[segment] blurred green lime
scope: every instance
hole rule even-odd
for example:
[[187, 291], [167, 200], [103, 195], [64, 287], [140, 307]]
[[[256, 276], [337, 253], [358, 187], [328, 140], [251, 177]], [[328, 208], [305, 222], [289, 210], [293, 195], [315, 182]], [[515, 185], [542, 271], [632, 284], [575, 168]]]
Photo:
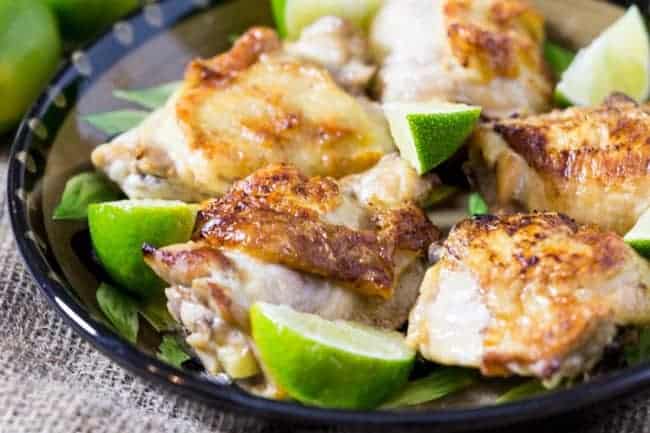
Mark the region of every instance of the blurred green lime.
[[38, 0], [0, 0], [0, 93], [2, 100], [0, 107], [0, 133], [6, 132], [18, 122], [27, 108], [36, 98], [57, 67], [61, 51], [61, 42], [55, 18], [48, 8]]
[[139, 0], [40, 0], [49, 5], [55, 12], [59, 19], [61, 31], [65, 39], [76, 41], [80, 41], [99, 33], [115, 21], [137, 8], [140, 4]]

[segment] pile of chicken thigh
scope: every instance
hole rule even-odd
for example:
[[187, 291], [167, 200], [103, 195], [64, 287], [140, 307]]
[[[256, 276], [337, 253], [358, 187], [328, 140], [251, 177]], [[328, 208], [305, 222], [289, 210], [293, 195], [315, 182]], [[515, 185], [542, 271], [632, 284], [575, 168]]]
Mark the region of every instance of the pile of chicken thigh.
[[[622, 238], [650, 203], [650, 108], [617, 93], [600, 106], [552, 110], [553, 81], [543, 60], [544, 19], [523, 0], [386, 0], [367, 35], [341, 18], [325, 16], [305, 29], [297, 41], [281, 41], [274, 30], [258, 26], [245, 32], [228, 52], [209, 59], [196, 59], [188, 66], [183, 84], [165, 105], [136, 128], [95, 149], [91, 160], [132, 198], [155, 198], [202, 202], [192, 241], [162, 248], [144, 247], [145, 261], [170, 285], [166, 292], [169, 310], [185, 329], [187, 341], [210, 373], [224, 373], [262, 385], [257, 392], [280, 397], [267, 382], [250, 334], [248, 310], [257, 301], [281, 304], [329, 319], [350, 320], [382, 328], [407, 330], [407, 341], [424, 359], [441, 364], [477, 368], [485, 377], [530, 376], [551, 383], [584, 375], [599, 361], [621, 327], [650, 322], [650, 267]], [[462, 220], [445, 234], [423, 208], [440, 182], [435, 173], [421, 176], [398, 154], [380, 104], [389, 101], [428, 101], [434, 99], [478, 105], [484, 110], [481, 122], [467, 144], [466, 172], [489, 203], [491, 214]]]

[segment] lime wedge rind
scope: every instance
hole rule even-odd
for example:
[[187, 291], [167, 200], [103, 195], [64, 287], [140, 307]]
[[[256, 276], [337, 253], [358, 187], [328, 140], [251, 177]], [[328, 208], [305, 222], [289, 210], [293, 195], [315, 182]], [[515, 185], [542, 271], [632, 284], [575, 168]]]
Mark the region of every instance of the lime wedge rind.
[[423, 103], [405, 103], [397, 102], [384, 104], [384, 109], [393, 137], [402, 157], [411, 163], [420, 175], [433, 169], [455, 154], [472, 132], [481, 114], [481, 107], [435, 101]]
[[262, 362], [272, 379], [293, 398], [306, 404], [332, 408], [367, 409], [375, 407], [399, 389], [407, 380], [415, 358], [415, 352], [405, 344], [403, 336], [395, 332], [386, 332], [347, 322], [326, 320], [314, 315], [297, 312], [285, 306], [257, 303], [251, 309], [251, 320], [253, 337]]
[[146, 243], [158, 247], [188, 241], [194, 226], [196, 214], [196, 208], [181, 201], [147, 200], [125, 200], [92, 204], [88, 206], [88, 223], [93, 246], [99, 260], [114, 282], [141, 298], [146, 298], [162, 295], [162, 289], [167, 285], [145, 264], [142, 252], [142, 245]]

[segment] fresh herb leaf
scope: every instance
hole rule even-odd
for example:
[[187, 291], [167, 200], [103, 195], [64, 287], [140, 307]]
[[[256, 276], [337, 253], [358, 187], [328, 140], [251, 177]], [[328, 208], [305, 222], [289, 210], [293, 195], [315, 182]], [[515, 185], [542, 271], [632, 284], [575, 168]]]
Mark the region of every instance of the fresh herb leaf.
[[564, 72], [570, 65], [575, 57], [575, 53], [559, 45], [549, 41], [544, 42], [544, 57], [551, 69], [555, 77], [559, 80]]
[[548, 392], [548, 389], [538, 380], [530, 380], [519, 385], [511, 389], [496, 399], [496, 404], [503, 404], [524, 399]]
[[138, 303], [132, 298], [118, 289], [106, 283], [102, 283], [97, 290], [96, 298], [100, 308], [110, 322], [125, 339], [136, 344], [139, 327], [138, 316]]
[[125, 90], [116, 90], [112, 93], [115, 98], [134, 103], [150, 109], [156, 109], [162, 107], [173, 93], [180, 87], [181, 82], [175, 81], [155, 87], [145, 89]]
[[53, 214], [53, 219], [58, 220], [74, 220], [87, 218], [87, 208], [90, 204], [116, 200], [123, 197], [118, 187], [104, 176], [96, 172], [85, 172], [72, 177], [67, 181], [60, 201]]
[[469, 196], [468, 205], [468, 211], [471, 216], [485, 215], [489, 213], [489, 209], [486, 203], [479, 193], [473, 193]]
[[630, 365], [635, 365], [650, 360], [650, 328], [648, 327], [638, 329], [638, 341], [633, 344], [626, 345], [624, 350], [626, 362]]
[[108, 135], [113, 135], [125, 132], [140, 124], [149, 114], [148, 112], [136, 110], [119, 110], [108, 112], [95, 114], [84, 116], [83, 119], [99, 130]]
[[159, 359], [173, 366], [180, 368], [183, 363], [192, 358], [187, 354], [182, 344], [178, 341], [177, 337], [168, 335], [163, 337], [162, 341], [159, 347], [159, 351], [157, 355]]
[[383, 408], [395, 408], [416, 405], [439, 399], [461, 390], [475, 383], [478, 377], [475, 371], [468, 369], [449, 367], [443, 367], [428, 376], [408, 383], [404, 388], [382, 405]]
[[178, 325], [168, 311], [167, 306], [167, 299], [163, 296], [158, 296], [151, 299], [149, 299], [141, 303], [140, 309], [140, 313], [157, 332], [166, 332], [175, 330], [178, 326]]
[[435, 205], [439, 204], [446, 200], [458, 191], [457, 187], [446, 185], [439, 185], [433, 189], [423, 205], [426, 207], [431, 207]]
[[228, 41], [232, 44], [233, 44], [240, 38], [241, 34], [237, 33], [232, 33], [227, 36]]

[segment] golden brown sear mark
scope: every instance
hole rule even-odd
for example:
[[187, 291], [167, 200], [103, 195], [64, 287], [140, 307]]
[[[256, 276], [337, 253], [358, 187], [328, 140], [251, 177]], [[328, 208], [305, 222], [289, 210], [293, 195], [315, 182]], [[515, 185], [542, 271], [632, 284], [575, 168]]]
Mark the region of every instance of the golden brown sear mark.
[[323, 221], [320, 216], [335, 208], [340, 200], [338, 184], [333, 179], [320, 177], [308, 178], [291, 166], [278, 164], [261, 169], [237, 184], [224, 197], [206, 202], [199, 214], [194, 240], [203, 239], [214, 247], [228, 246], [240, 249], [263, 260], [285, 265], [295, 269], [334, 279], [364, 294], [388, 298], [392, 295], [395, 283], [395, 255], [398, 250], [406, 250], [423, 255], [430, 243], [438, 239], [439, 233], [419, 208], [409, 203], [397, 209], [379, 210], [372, 218], [373, 228], [357, 230]]
[[[615, 233], [605, 232], [592, 225], [580, 225], [566, 215], [550, 212], [534, 212], [529, 214], [493, 215], [481, 216], [463, 221], [456, 226], [446, 244], [448, 251], [460, 261], [478, 251], [489, 252], [494, 261], [492, 267], [514, 268], [517, 263], [520, 270], [513, 274], [521, 274], [523, 270], [529, 271], [535, 280], [553, 277], [556, 283], [559, 275], [563, 275], [567, 278], [576, 278], [582, 274], [586, 276], [592, 273], [606, 272], [610, 268], [620, 265], [629, 253], [620, 239]], [[507, 234], [511, 255], [499, 250], [499, 244], [492, 242], [499, 231]], [[562, 242], [569, 239], [575, 245], [582, 245], [573, 249], [562, 246]], [[539, 268], [551, 272], [538, 272]]]
[[518, 78], [521, 63], [530, 67], [540, 67], [540, 60], [536, 54], [536, 45], [544, 38], [543, 17], [528, 5], [520, 1], [500, 0], [491, 3], [486, 19], [480, 20], [476, 18], [476, 7], [471, 0], [448, 0], [444, 7], [444, 13], [448, 20], [447, 32], [453, 54], [464, 67], [478, 70], [485, 81], [489, 81], [495, 77]]
[[[506, 375], [511, 364], [533, 364], [539, 360], [549, 360], [540, 377], [551, 377], [560, 365], [552, 363], [553, 359], [562, 359], [576, 347], [582, 336], [590, 333], [589, 329], [611, 314], [613, 309], [597, 292], [586, 294], [582, 292], [588, 288], [597, 287], [599, 279], [605, 280], [622, 271], [633, 254], [619, 237], [589, 225], [580, 225], [565, 215], [546, 212], [480, 217], [463, 221], [453, 230], [446, 244], [448, 254], [464, 264], [478, 279], [486, 298], [492, 321], [484, 332], [485, 351], [481, 370], [488, 375]], [[519, 350], [524, 346], [530, 349]]]
[[245, 70], [258, 61], [261, 55], [280, 49], [281, 43], [277, 34], [273, 29], [262, 27], [253, 27], [237, 40], [230, 51], [210, 59], [195, 59], [188, 65], [185, 78], [187, 85], [192, 86], [205, 85], [219, 88], [225, 86], [236, 77], [238, 73]]
[[[186, 182], [223, 193], [231, 183], [271, 163], [291, 163], [310, 175], [322, 175], [340, 177], [369, 169], [384, 155], [393, 151], [394, 146], [384, 117], [369, 104], [350, 95], [334, 79], [331, 73], [320, 64], [292, 55], [282, 48], [279, 38], [273, 30], [256, 26], [244, 34], [229, 51], [211, 59], [196, 59], [188, 68], [183, 86], [167, 108], [173, 112], [174, 119], [184, 139], [174, 153], [185, 154], [194, 161], [187, 170]], [[173, 137], [165, 145], [172, 148], [177, 146]]]
[[[543, 115], [497, 121], [493, 126], [494, 131], [502, 137], [512, 149], [524, 158], [529, 165], [545, 174], [556, 176], [564, 179], [587, 178], [604, 183], [613, 183], [625, 178], [644, 176], [650, 174], [650, 106], [646, 105], [640, 106], [624, 95], [614, 94], [601, 106], [593, 108], [572, 108]], [[607, 140], [602, 140], [603, 134], [607, 134]]]
[[464, 67], [479, 69], [485, 76], [490, 78], [494, 75], [512, 78], [517, 77], [519, 70], [515, 58], [514, 48], [510, 39], [507, 35], [490, 32], [471, 24], [453, 23], [448, 28], [448, 33], [454, 53]]

